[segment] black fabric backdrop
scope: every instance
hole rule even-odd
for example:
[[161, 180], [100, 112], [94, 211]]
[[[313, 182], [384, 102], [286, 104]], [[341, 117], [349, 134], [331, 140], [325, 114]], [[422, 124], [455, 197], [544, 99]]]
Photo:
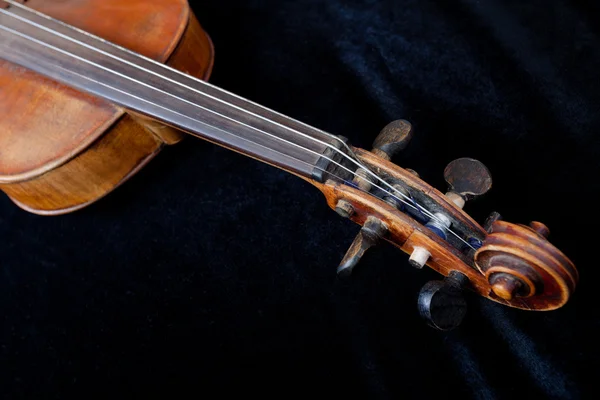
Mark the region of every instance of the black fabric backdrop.
[[572, 300], [562, 310], [546, 313], [517, 311], [468, 294], [470, 312], [460, 329], [444, 334], [424, 326], [416, 312], [418, 289], [436, 274], [409, 268], [406, 255], [386, 244], [370, 253], [350, 282], [336, 281], [335, 268], [359, 228], [329, 210], [319, 192], [291, 175], [193, 138], [165, 152], [127, 184], [98, 203], [75, 214], [53, 218], [33, 216], [15, 207], [4, 195], [0, 199], [1, 266], [0, 391], [8, 398], [49, 398], [111, 395], [126, 398], [178, 396], [220, 398], [230, 394], [294, 397], [298, 395], [370, 398], [435, 397], [496, 398], [522, 397], [577, 398], [591, 396], [599, 373], [597, 290], [597, 212], [600, 90], [600, 7], [581, 1], [404, 1], [273, 0], [253, 1], [209, 0], [192, 2], [200, 21], [213, 38], [217, 50], [213, 83], [328, 131], [348, 137], [353, 144], [368, 148], [381, 127], [395, 118], [412, 120], [417, 136], [396, 162], [414, 169], [435, 186], [444, 188], [442, 173], [447, 162], [464, 155], [480, 159], [493, 171], [494, 188], [486, 197], [466, 207], [480, 222], [494, 209], [513, 222], [544, 221], [552, 229], [551, 240], [576, 262], [582, 280]]

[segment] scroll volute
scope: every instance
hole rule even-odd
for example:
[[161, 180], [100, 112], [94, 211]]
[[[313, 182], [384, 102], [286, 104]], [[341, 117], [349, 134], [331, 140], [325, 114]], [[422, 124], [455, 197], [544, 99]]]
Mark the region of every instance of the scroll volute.
[[578, 281], [578, 272], [572, 262], [545, 238], [549, 235], [549, 230], [543, 223], [533, 222], [528, 226], [513, 224], [503, 221], [495, 221], [492, 226], [490, 233], [481, 247], [474, 256], [475, 262], [485, 275], [492, 289], [492, 296], [519, 308], [541, 310], [550, 310], [558, 308], [565, 304], [575, 289]]

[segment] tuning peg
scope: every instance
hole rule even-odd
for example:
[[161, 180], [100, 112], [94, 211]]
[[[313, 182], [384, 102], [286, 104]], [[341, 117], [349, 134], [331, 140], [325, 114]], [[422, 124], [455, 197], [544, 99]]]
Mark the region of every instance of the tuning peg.
[[[407, 146], [412, 136], [412, 125], [408, 122], [404, 120], [396, 120], [385, 126], [375, 139], [373, 146], [372, 153], [389, 161], [396, 154]], [[368, 192], [372, 189], [373, 184], [369, 173], [364, 168], [357, 168], [353, 182], [361, 190]]]
[[380, 238], [387, 233], [387, 228], [384, 223], [377, 219], [372, 217], [369, 217], [349, 248], [337, 269], [338, 276], [343, 277], [348, 277], [364, 255], [367, 250], [377, 244]]
[[463, 208], [466, 201], [475, 198], [484, 194], [491, 189], [492, 183], [491, 174], [485, 165], [479, 161], [471, 158], [459, 158], [449, 163], [444, 171], [444, 177], [449, 186], [446, 196], [456, 204], [459, 208]]
[[408, 121], [400, 119], [390, 123], [383, 128], [374, 141], [372, 152], [378, 156], [387, 160], [389, 160], [396, 154], [405, 148], [410, 141], [413, 135], [412, 125]]
[[[521, 260], [517, 257], [501, 257], [502, 261], [500, 263], [494, 262], [493, 258], [488, 261], [481, 262], [486, 272], [486, 275], [495, 295], [505, 300], [511, 300], [517, 297], [527, 297], [534, 294], [536, 289], [536, 282], [538, 287], [540, 286], [539, 277], [526, 262]], [[547, 238], [550, 232], [549, 228], [544, 224], [533, 220], [528, 226], [524, 225], [518, 225], [539, 234], [542, 238]], [[510, 269], [505, 268], [507, 265], [518, 266], [518, 274], [513, 274], [509, 273]]]
[[418, 309], [421, 316], [432, 327], [441, 330], [450, 330], [455, 328], [460, 325], [466, 314], [467, 308], [467, 304], [461, 291], [465, 287], [469, 280], [465, 275], [457, 271], [453, 271], [443, 280], [433, 280], [424, 285], [419, 294], [418, 299]]
[[412, 252], [409, 259], [409, 264], [417, 269], [421, 269], [425, 266], [431, 255], [429, 251], [423, 247], [415, 247]]

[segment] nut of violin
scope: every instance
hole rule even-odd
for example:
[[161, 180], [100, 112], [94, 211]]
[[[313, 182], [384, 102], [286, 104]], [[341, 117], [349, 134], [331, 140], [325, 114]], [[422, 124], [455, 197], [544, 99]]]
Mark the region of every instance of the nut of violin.
[[427, 262], [431, 254], [428, 250], [422, 247], [415, 247], [412, 252], [409, 259], [409, 263], [415, 268], [422, 269]]
[[444, 177], [449, 186], [449, 192], [461, 197], [465, 201], [482, 195], [491, 189], [492, 183], [491, 174], [485, 165], [479, 161], [471, 158], [459, 158], [449, 163], [444, 171]]
[[542, 236], [546, 238], [549, 236], [550, 232], [549, 228], [544, 224], [540, 222], [536, 221], [532, 221], [531, 223], [530, 221], [529, 227], [533, 229], [535, 231]]
[[411, 140], [413, 133], [412, 125], [407, 120], [396, 120], [385, 126], [376, 138], [373, 144], [373, 153], [382, 158], [389, 160], [396, 154], [405, 148]]

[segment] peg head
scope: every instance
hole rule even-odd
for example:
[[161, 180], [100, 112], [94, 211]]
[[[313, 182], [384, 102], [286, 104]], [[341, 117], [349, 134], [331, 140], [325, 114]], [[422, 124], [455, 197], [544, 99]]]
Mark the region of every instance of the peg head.
[[375, 140], [373, 144], [373, 148], [372, 152], [381, 157], [387, 160], [389, 160], [407, 146], [413, 135], [412, 125], [408, 121], [402, 120], [397, 120], [390, 123], [384, 127]]
[[354, 240], [337, 269], [338, 277], [345, 278], [349, 277], [367, 251], [378, 243], [381, 237], [385, 235], [387, 231], [386, 225], [376, 218], [369, 217]]
[[415, 247], [412, 252], [409, 259], [409, 264], [414, 267], [418, 269], [422, 269], [431, 255], [429, 251], [422, 247]]
[[479, 161], [471, 158], [459, 158], [449, 163], [444, 171], [444, 177], [449, 186], [450, 192], [460, 195], [466, 200], [481, 196], [491, 189], [492, 183], [492, 179], [491, 174], [485, 165]]
[[460, 325], [466, 314], [467, 308], [467, 303], [462, 293], [462, 289], [468, 281], [466, 276], [456, 271], [452, 271], [448, 277], [443, 280], [437, 280], [431, 281], [424, 285], [419, 294], [418, 301], [418, 307], [420, 315], [430, 326], [440, 330], [450, 330], [455, 328]]

